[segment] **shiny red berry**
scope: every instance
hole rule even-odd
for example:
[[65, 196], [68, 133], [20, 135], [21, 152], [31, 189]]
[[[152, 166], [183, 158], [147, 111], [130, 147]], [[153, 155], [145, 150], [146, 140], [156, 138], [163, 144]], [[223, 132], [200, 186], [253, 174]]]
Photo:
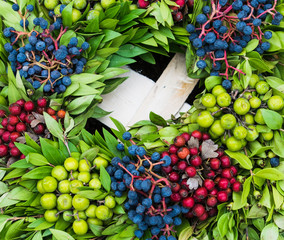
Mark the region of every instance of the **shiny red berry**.
[[17, 138], [21, 136], [20, 133], [16, 132], [12, 132], [10, 135], [10, 138], [12, 142], [14, 142], [18, 139]]
[[37, 134], [39, 135], [44, 133], [45, 127], [42, 123], [40, 123], [36, 125], [37, 126], [33, 128], [33, 131]]
[[186, 208], [192, 208], [193, 207], [195, 203], [193, 198], [192, 197], [188, 197], [182, 200], [182, 206]]
[[21, 154], [20, 159], [25, 159], [26, 156], [23, 154]]
[[188, 195], [189, 194], [187, 190], [185, 189], [181, 189], [180, 188], [179, 193], [182, 198], [186, 198]]
[[19, 115], [20, 115], [21, 111], [22, 110], [20, 105], [16, 103], [13, 104], [12, 103], [9, 107], [9, 110], [11, 114], [16, 116]]
[[213, 195], [213, 196], [217, 195], [218, 191], [215, 187], [214, 189], [212, 189], [209, 193], [209, 195]]
[[226, 191], [219, 191], [217, 194], [217, 198], [218, 202], [222, 202], [220, 203], [228, 201], [228, 195]]
[[20, 122], [16, 125], [16, 131], [18, 132], [22, 132], [26, 131], [26, 125], [24, 123]]
[[171, 173], [173, 169], [172, 170], [172, 166], [168, 166], [166, 167], [162, 167], [162, 170], [167, 174]]
[[216, 175], [214, 171], [212, 170], [208, 170], [210, 171], [206, 172], [206, 177], [209, 178], [213, 179]]
[[10, 141], [10, 132], [6, 131], [2, 134], [2, 140], [7, 143], [8, 142]]
[[0, 128], [0, 136], [2, 136], [5, 131], [5, 129], [4, 128]]
[[236, 181], [234, 184], [233, 182], [232, 189], [234, 192], [240, 192], [242, 189], [242, 184], [240, 182]]
[[192, 178], [193, 177], [196, 175], [196, 168], [192, 166], [188, 166], [185, 170], [186, 174], [187, 172], [188, 177]]
[[2, 120], [1, 125], [5, 128], [8, 124], [8, 120], [9, 119], [5, 118], [3, 119]]
[[19, 121], [18, 117], [16, 116], [10, 115], [8, 118], [8, 124], [13, 125], [13, 126], [17, 124]]
[[195, 148], [189, 148], [190, 154], [191, 156], [198, 155], [198, 148], [194, 147]]
[[234, 184], [236, 181], [236, 179], [235, 178], [231, 178], [230, 180], [230, 184]]
[[227, 156], [223, 156], [220, 158], [221, 162], [221, 167], [223, 168], [227, 168], [231, 166], [231, 162], [229, 157]]
[[3, 157], [8, 155], [8, 147], [5, 145], [0, 145], [0, 157]]
[[196, 130], [192, 132], [191, 135], [193, 137], [197, 138], [199, 140], [203, 139], [202, 138], [202, 133], [200, 131]]
[[186, 141], [183, 137], [184, 136], [177, 136], [174, 140], [174, 145], [177, 147], [181, 147], [185, 145]]
[[218, 158], [222, 157], [224, 154], [224, 150], [220, 148], [215, 152], [218, 154]]
[[171, 160], [171, 164], [172, 166], [177, 164], [177, 163], [179, 160], [178, 156], [175, 154], [170, 154]]
[[22, 122], [25, 122], [27, 114], [23, 112], [22, 112], [19, 117]]
[[179, 174], [176, 172], [171, 172], [169, 175], [169, 180], [172, 182], [178, 182], [180, 178]]
[[13, 142], [9, 142], [8, 147], [10, 149], [16, 146], [15, 145]]
[[176, 192], [175, 193], [179, 192], [179, 191], [181, 188], [180, 184], [176, 183], [173, 183], [171, 188], [172, 192]]
[[223, 190], [227, 189], [230, 185], [230, 183], [228, 179], [226, 178], [221, 178], [219, 182], [218, 183], [218, 187]]
[[43, 108], [46, 107], [47, 103], [47, 102], [46, 98], [41, 98], [43, 97], [39, 98], [37, 101], [37, 104], [38, 106]]
[[37, 106], [36, 111], [37, 113], [42, 114], [43, 114], [43, 113], [45, 109], [46, 108], [38, 107]]
[[27, 114], [29, 115], [26, 115], [25, 119], [26, 123], [31, 124], [31, 122], [36, 118], [31, 114]]
[[200, 221], [205, 221], [208, 217], [208, 213], [206, 212], [201, 216], [199, 218]]
[[205, 209], [203, 205], [201, 204], [197, 204], [193, 207], [193, 211], [192, 209], [194, 215], [198, 217], [200, 217], [205, 213]]
[[208, 192], [206, 188], [205, 187], [201, 187], [197, 189], [196, 190], [194, 193], [194, 194], [196, 198], [201, 200], [206, 198], [208, 196]]
[[202, 163], [202, 160], [200, 156], [193, 156], [192, 158], [191, 156], [190, 163], [191, 165], [195, 167], [199, 167]]
[[161, 154], [161, 158], [166, 157], [164, 156], [169, 156], [171, 155], [167, 152], [162, 152]]
[[183, 179], [180, 184], [182, 188], [189, 190], [189, 187], [187, 183], [187, 179]]
[[216, 216], [218, 211], [216, 207], [213, 208], [208, 211], [208, 215], [211, 217]]
[[230, 166], [230, 168], [233, 174], [233, 176], [236, 176], [238, 172], [238, 169], [234, 166]]
[[24, 106], [25, 102], [25, 100], [23, 99], [21, 99], [15, 102], [20, 105], [22, 108]]
[[203, 186], [209, 191], [213, 190], [213, 189], [215, 186], [215, 184], [213, 180], [211, 179], [205, 179], [203, 183]]
[[219, 176], [215, 178], [214, 181], [215, 184], [218, 184], [219, 180], [220, 182], [221, 177]]
[[180, 159], [185, 159], [189, 154], [189, 149], [185, 147], [181, 147], [183, 148], [179, 148], [179, 151], [178, 149], [177, 154]]
[[14, 157], [18, 157], [22, 154], [21, 153], [17, 147], [14, 147], [10, 149], [10, 155]]
[[182, 171], [186, 171], [184, 170], [186, 169], [188, 165], [186, 161], [179, 161], [177, 165], [178, 170]]
[[171, 201], [176, 202], [180, 202], [182, 198], [181, 197], [179, 193], [172, 193], [170, 197]]
[[16, 128], [17, 127], [9, 124], [8, 123], [7, 127], [6, 127], [9, 132], [14, 132]]
[[210, 139], [212, 137], [207, 133], [203, 133], [202, 140], [205, 141]]
[[0, 118], [1, 118], [5, 117], [6, 113], [4, 110], [0, 109]]
[[221, 175], [224, 179], [225, 178], [231, 179], [233, 177], [233, 173], [231, 169], [230, 168], [226, 168], [222, 170]]
[[188, 133], [182, 133], [181, 135], [185, 140], [186, 142], [189, 141], [190, 137], [190, 134]]
[[217, 158], [212, 158], [210, 161], [210, 168], [214, 170], [218, 170], [219, 169], [221, 165], [221, 161]]
[[33, 111], [35, 106], [33, 102], [31, 101], [27, 101], [24, 105], [24, 109], [28, 112], [32, 112]]

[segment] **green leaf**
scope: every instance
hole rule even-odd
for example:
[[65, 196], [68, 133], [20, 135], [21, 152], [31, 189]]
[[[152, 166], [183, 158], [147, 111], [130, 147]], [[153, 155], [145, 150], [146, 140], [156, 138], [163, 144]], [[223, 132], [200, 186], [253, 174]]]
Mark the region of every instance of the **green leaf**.
[[279, 231], [277, 226], [273, 223], [269, 223], [271, 224], [266, 225], [261, 232], [261, 240], [277, 240], [279, 235]]
[[71, 2], [63, 9], [62, 14], [63, 25], [66, 27], [70, 27], [72, 24], [72, 15], [73, 5], [73, 1]]
[[257, 219], [253, 219], [252, 222], [255, 227], [260, 231], [264, 228], [265, 225], [264, 220], [263, 218], [255, 218]]
[[115, 54], [111, 56], [110, 63], [109, 67], [121, 67], [135, 62], [137, 61], [131, 58], [125, 57], [123, 57]]
[[272, 38], [268, 40], [265, 40], [270, 43], [270, 47], [268, 51], [268, 52], [272, 52], [277, 51], [281, 49], [282, 49], [281, 41], [279, 37], [276, 32], [273, 32], [272, 30]]
[[0, 195], [4, 194], [5, 193], [9, 191], [7, 190], [9, 190], [7, 185], [3, 182], [0, 182]]
[[[174, 143], [173, 142], [173, 140], [179, 133], [179, 132], [175, 127], [171, 127], [172, 126], [168, 127], [165, 127], [159, 130], [160, 138], [163, 142], [165, 140], [170, 144]], [[146, 143], [145, 144], [146, 146]]]
[[103, 192], [99, 190], [95, 189], [96, 190], [86, 190], [80, 191], [76, 194], [86, 198], [93, 200], [96, 200], [98, 197], [99, 196], [103, 194]]
[[51, 133], [52, 135], [56, 137], [63, 142], [64, 142], [63, 130], [62, 128], [57, 121], [48, 114], [49, 113], [43, 112], [44, 117], [45, 121], [46, 124], [48, 129]]
[[267, 126], [272, 129], [275, 130], [281, 129], [283, 123], [283, 119], [281, 115], [278, 113], [274, 111], [266, 109], [261, 109], [261, 112], [264, 120]]
[[280, 209], [280, 208], [283, 203], [283, 197], [274, 186], [271, 186], [272, 188], [273, 197], [275, 206], [275, 209]]
[[267, 76], [269, 77], [265, 77], [265, 79], [270, 86], [272, 88], [276, 89], [281, 92], [284, 92], [284, 81], [282, 79], [272, 76]]
[[257, 39], [252, 39], [252, 40], [248, 42], [247, 46], [245, 48], [247, 52], [251, 52], [252, 51], [258, 46], [259, 42], [259, 40]]
[[274, 137], [272, 143], [272, 147], [273, 145], [272, 151], [277, 155], [283, 158], [284, 156], [284, 141], [283, 136], [280, 135], [282, 134], [277, 131], [274, 131]]
[[[102, 78], [103, 77], [102, 75], [87, 73], [83, 73], [79, 74], [75, 74], [71, 76], [72, 84], [74, 83], [78, 83], [89, 84], [94, 82]], [[69, 88], [68, 86], [67, 90]]]
[[23, 179], [42, 179], [46, 176], [49, 176], [51, 174], [52, 168], [51, 166], [40, 166], [42, 167], [38, 167], [23, 175], [22, 178]]
[[100, 179], [103, 186], [109, 193], [110, 190], [111, 180], [109, 175], [105, 169], [104, 166], [101, 166], [100, 169]]
[[102, 233], [102, 235], [113, 235], [115, 233], [119, 233], [128, 226], [124, 224], [118, 225], [112, 224], [114, 225], [111, 225], [105, 229], [104, 230]]
[[26, 145], [27, 145], [35, 149], [36, 150], [38, 151], [36, 152], [41, 152], [41, 147], [31, 138], [27, 132], [25, 134]]
[[103, 234], [101, 234], [104, 228], [103, 226], [93, 225], [95, 224], [89, 224], [89, 226], [91, 230], [95, 236], [100, 236]]
[[122, 152], [121, 154], [120, 150], [119, 152], [116, 147], [118, 143], [117, 139], [110, 133], [107, 130], [103, 129], [103, 132], [106, 143], [109, 150], [114, 156], [121, 157]]
[[274, 168], [266, 168], [264, 169], [263, 169], [259, 171], [254, 175], [261, 178], [263, 178], [271, 180], [280, 180], [284, 179], [284, 174], [278, 170]]
[[51, 232], [54, 237], [58, 240], [64, 240], [62, 239], [71, 240], [75, 240], [72, 236], [65, 232], [60, 230], [54, 229], [50, 229]]
[[273, 217], [274, 222], [280, 229], [284, 230], [284, 216], [280, 214], [274, 214]]
[[252, 169], [252, 163], [250, 159], [244, 154], [239, 152], [234, 152], [227, 150], [225, 151], [227, 155], [228, 155], [232, 158], [238, 161], [242, 167], [249, 170]]
[[247, 202], [247, 198], [249, 194], [250, 190], [250, 186], [252, 181], [252, 177], [251, 176], [247, 178], [244, 183], [243, 188], [242, 195], [241, 199], [242, 203], [246, 203]]
[[48, 165], [49, 163], [47, 159], [42, 155], [37, 153], [31, 153], [26, 157], [26, 161], [31, 163], [36, 166], [41, 166]]
[[222, 237], [224, 237], [228, 231], [229, 227], [228, 229], [228, 225], [229, 219], [231, 214], [230, 213], [226, 213], [224, 214], [223, 214], [220, 218], [217, 223], [217, 227], [219, 232]]
[[95, 96], [96, 95], [86, 95], [88, 96], [84, 96], [76, 98], [71, 102], [68, 104], [66, 110], [70, 112], [70, 114], [77, 115], [85, 111], [87, 107], [89, 107]]
[[20, 143], [15, 142], [15, 146], [21, 151], [22, 155], [23, 153], [26, 157], [29, 153], [37, 153], [37, 150], [27, 145]]
[[149, 119], [150, 117], [151, 122], [159, 126], [161, 126], [166, 127], [167, 125], [167, 124], [166, 120], [159, 115], [154, 113], [155, 112], [150, 112]]
[[42, 240], [42, 238], [43, 240], [42, 235], [40, 231], [36, 233], [32, 239], [33, 240]]
[[271, 208], [272, 204], [271, 200], [272, 196], [271, 194], [270, 196], [270, 193], [267, 185], [266, 185], [263, 191], [262, 196], [259, 202], [262, 206], [264, 206], [268, 208]]
[[14, 169], [10, 172], [4, 177], [3, 181], [14, 178], [21, 177], [26, 171], [26, 169], [24, 168], [18, 168]]
[[131, 225], [128, 226], [119, 233], [119, 238], [127, 238], [127, 237], [132, 239], [134, 235], [135, 230], [139, 229], [137, 228], [139, 227], [135, 224]]
[[215, 87], [217, 85], [221, 84], [222, 80], [222, 78], [217, 76], [210, 76], [206, 78], [205, 81], [205, 86], [208, 91], [209, 91]]
[[115, 53], [123, 57], [131, 57], [129, 58], [135, 57], [139, 55], [147, 53], [147, 51], [137, 46], [135, 46], [131, 44], [126, 44], [119, 48], [119, 50]]
[[53, 165], [61, 165], [63, 164], [65, 160], [65, 156], [64, 155], [60, 150], [49, 143], [48, 143], [46, 139], [42, 138], [40, 138], [40, 141], [42, 149], [43, 155], [47, 158], [48, 162], [52, 164]]
[[187, 240], [192, 236], [193, 232], [193, 227], [191, 226], [187, 226], [189, 227], [184, 228], [180, 233], [178, 237], [179, 240]]

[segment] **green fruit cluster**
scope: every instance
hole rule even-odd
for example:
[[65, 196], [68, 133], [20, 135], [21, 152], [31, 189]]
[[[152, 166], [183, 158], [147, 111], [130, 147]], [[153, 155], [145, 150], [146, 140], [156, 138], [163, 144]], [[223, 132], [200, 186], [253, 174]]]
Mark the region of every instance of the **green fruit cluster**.
[[44, 217], [47, 222], [56, 222], [61, 214], [63, 215], [63, 219], [68, 222], [73, 222], [73, 231], [78, 235], [83, 235], [87, 233], [89, 228], [89, 224], [103, 226], [105, 221], [111, 219], [113, 215], [112, 209], [116, 206], [115, 198], [111, 195], [107, 195], [104, 200], [99, 202], [90, 200], [87, 196], [80, 195], [80, 187], [88, 187], [95, 191], [101, 189], [102, 185], [98, 173], [91, 170], [96, 169], [100, 169], [100, 166], [107, 167], [108, 161], [101, 157], [94, 158], [93, 167], [88, 160], [84, 159], [79, 160], [80, 154], [76, 153], [71, 153], [71, 157], [67, 158], [64, 162], [64, 166], [58, 165], [53, 168], [51, 172], [51, 176], [47, 176], [37, 182], [37, 189], [42, 195], [40, 199], [40, 204], [45, 210]]
[[[213, 87], [210, 93], [205, 93], [199, 100], [202, 105], [201, 109], [195, 110], [191, 117], [191, 122], [196, 122], [200, 127], [208, 129], [211, 136], [214, 140], [220, 138], [222, 143], [226, 145], [229, 150], [234, 151], [238, 151], [245, 147], [247, 143], [257, 140], [259, 138], [264, 141], [268, 141], [272, 140], [274, 135], [273, 130], [269, 129], [263, 115], [263, 110], [270, 110], [282, 114], [284, 106], [284, 99], [279, 95], [274, 95], [268, 83], [264, 80], [260, 80], [258, 75], [253, 74], [251, 77], [249, 86], [246, 90], [234, 88], [234, 83], [231, 90], [227, 91], [222, 85], [217, 85]], [[260, 128], [265, 129], [265, 131], [259, 132]]]

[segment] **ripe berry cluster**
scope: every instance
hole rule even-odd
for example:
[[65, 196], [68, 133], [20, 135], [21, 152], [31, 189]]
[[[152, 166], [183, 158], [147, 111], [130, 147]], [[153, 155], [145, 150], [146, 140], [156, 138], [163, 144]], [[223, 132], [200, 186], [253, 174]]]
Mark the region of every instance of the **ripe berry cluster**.
[[[225, 76], [227, 80], [229, 78], [229, 68], [242, 73], [242, 71], [232, 66], [228, 63], [228, 55], [231, 53], [241, 53], [251, 39], [259, 39], [259, 44], [255, 50], [259, 53], [262, 54], [270, 48], [269, 42], [262, 41], [265, 39], [269, 39], [273, 36], [271, 31], [262, 32], [261, 26], [269, 24], [265, 20], [268, 15], [271, 15], [273, 19], [271, 24], [275, 25], [279, 25], [283, 17], [275, 8], [278, 0], [258, 0], [248, 1], [236, 0], [232, 1], [222, 0], [211, 0], [211, 6], [204, 6], [202, 14], [196, 16], [197, 27], [189, 23], [186, 28], [190, 35], [190, 40], [193, 46], [196, 50], [196, 55], [201, 58], [195, 65], [200, 69], [205, 69], [209, 63], [212, 64], [212, 70], [211, 75], [216, 76]], [[224, 61], [226, 69], [224, 73], [221, 72], [221, 66]]]
[[[169, 156], [161, 158], [159, 153], [155, 152], [150, 157], [146, 155], [146, 150], [142, 147], [138, 147], [131, 139], [131, 135], [129, 132], [125, 132], [122, 137], [134, 144], [128, 147], [128, 152], [131, 157], [126, 155], [121, 159], [117, 157], [113, 158], [111, 162], [112, 166], [108, 166], [107, 170], [111, 177], [112, 182], [111, 187], [117, 197], [121, 197], [123, 193], [127, 191], [128, 200], [124, 205], [130, 220], [137, 224], [139, 229], [134, 232], [137, 238], [141, 239], [146, 230], [150, 230], [153, 236], [152, 238], [163, 240], [172, 240], [177, 239], [172, 234], [174, 226], [180, 225], [182, 222], [178, 216], [182, 213], [188, 212], [188, 209], [184, 209], [177, 205], [169, 205], [170, 197], [172, 193], [170, 184], [167, 178], [161, 176], [161, 168], [169, 166], [171, 164], [171, 160]], [[124, 151], [124, 144], [117, 144], [117, 150]]]
[[[174, 144], [170, 145], [168, 152], [162, 152], [162, 156], [169, 156], [171, 159], [171, 165], [161, 169], [168, 175], [168, 179], [172, 182], [172, 190], [171, 201], [181, 204], [183, 208], [190, 209], [186, 215], [187, 218], [197, 217], [201, 221], [207, 220], [208, 216], [213, 216], [217, 214], [217, 205], [228, 201], [232, 191], [239, 192], [241, 189], [241, 183], [234, 178], [237, 174], [237, 168], [231, 165], [230, 158], [224, 154], [223, 150], [219, 149], [214, 153], [216, 157], [209, 158], [204, 159], [202, 152], [207, 150], [202, 149], [204, 141], [206, 143], [212, 142], [209, 135], [196, 130], [191, 133], [184, 133], [174, 139]], [[192, 145], [192, 142], [197, 142], [196, 146]]]
[[[74, 73], [79, 74], [83, 72], [83, 69], [87, 61], [84, 57], [80, 58], [81, 52], [89, 48], [89, 44], [86, 42], [82, 43], [80, 47], [78, 45], [78, 39], [75, 37], [71, 38], [68, 46], [63, 45], [59, 46], [59, 41], [67, 29], [63, 29], [62, 20], [51, 13], [54, 17], [54, 23], [48, 27], [48, 22], [43, 18], [35, 18], [33, 22], [35, 26], [30, 32], [26, 29], [29, 25], [28, 17], [30, 16], [27, 14], [33, 10], [32, 5], [27, 5], [26, 12], [23, 16], [17, 4], [13, 4], [12, 8], [19, 13], [22, 18], [20, 25], [24, 27], [24, 31], [17, 31], [12, 27], [6, 28], [3, 32], [5, 37], [10, 38], [11, 43], [6, 43], [4, 46], [5, 50], [9, 53], [8, 60], [10, 61], [12, 69], [15, 73], [19, 69], [20, 76], [25, 78], [36, 89], [40, 88], [44, 83], [43, 92], [55, 92], [60, 93], [65, 92], [66, 88], [71, 84], [71, 80], [70, 76]], [[17, 45], [21, 43], [21, 47], [17, 48], [13, 47]], [[25, 43], [24, 39], [28, 39], [28, 44]], [[55, 34], [58, 38], [53, 38]]]
[[[55, 112], [52, 108], [47, 108], [47, 101], [44, 97], [37, 100], [37, 104], [31, 101], [27, 101], [27, 102], [22, 99], [10, 105], [9, 108], [10, 114], [6, 113], [4, 110], [0, 110], [0, 116], [2, 119], [0, 131], [0, 156], [1, 158], [5, 157], [26, 158], [15, 145], [14, 143], [17, 142], [19, 137], [24, 136], [25, 132], [37, 135], [45, 135], [46, 126], [42, 120], [41, 121], [43, 111], [46, 111], [56, 119]], [[62, 117], [62, 110], [57, 113]]]

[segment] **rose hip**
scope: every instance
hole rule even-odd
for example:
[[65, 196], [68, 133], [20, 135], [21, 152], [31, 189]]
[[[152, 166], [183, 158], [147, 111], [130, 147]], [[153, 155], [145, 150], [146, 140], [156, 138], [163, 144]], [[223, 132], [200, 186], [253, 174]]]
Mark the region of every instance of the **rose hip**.
[[186, 142], [189, 141], [190, 137], [190, 134], [188, 133], [182, 133], [181, 135], [185, 140]]
[[9, 119], [5, 118], [4, 119], [3, 118], [1, 123], [4, 128], [8, 125], [8, 120]]
[[31, 124], [31, 122], [36, 118], [31, 114], [27, 114], [29, 115], [26, 115], [25, 119], [26, 123]]
[[37, 101], [37, 104], [38, 106], [43, 108], [46, 107], [47, 103], [47, 102], [46, 98], [41, 97], [41, 99], [40, 97]]
[[201, 204], [196, 204], [193, 209], [193, 211], [192, 211], [195, 216], [200, 217], [205, 213], [205, 209], [203, 205]]
[[188, 197], [182, 200], [182, 206], [186, 208], [192, 208], [193, 207], [195, 203], [193, 198], [192, 197]]
[[208, 217], [208, 213], [206, 212], [201, 216], [199, 218], [200, 221], [205, 221]]
[[223, 156], [220, 158], [221, 162], [221, 167], [223, 168], [227, 168], [231, 166], [231, 162], [229, 157], [225, 155], [226, 156]]
[[10, 150], [10, 155], [14, 157], [18, 157], [22, 154], [21, 153], [17, 147], [12, 147]]
[[31, 101], [27, 101], [24, 105], [24, 109], [28, 112], [29, 112], [33, 111], [35, 106], [33, 102]]
[[211, 179], [205, 179], [203, 183], [204, 187], [209, 191], [213, 190], [213, 189], [215, 186], [215, 184], [213, 180]]
[[239, 182], [235, 182], [234, 184], [233, 182], [232, 189], [234, 192], [240, 192], [242, 189], [242, 184]]
[[180, 178], [179, 174], [176, 172], [171, 172], [169, 175], [169, 180], [172, 182], [178, 182]]
[[217, 158], [212, 158], [210, 161], [210, 168], [214, 170], [218, 170], [219, 169], [221, 165], [221, 161]]
[[181, 189], [180, 188], [179, 193], [182, 198], [186, 198], [188, 195], [189, 194], [187, 190], [183, 189]]
[[186, 171], [184, 170], [186, 169], [188, 165], [186, 161], [182, 161], [178, 162], [177, 166], [178, 170], [182, 171]]
[[16, 116], [20, 114], [22, 109], [21, 110], [21, 106], [19, 104], [15, 103], [13, 105], [12, 103], [9, 107], [9, 110], [11, 114]]
[[170, 155], [171, 159], [171, 164], [172, 166], [177, 164], [177, 163], [179, 160], [178, 156], [176, 154], [172, 154]]
[[166, 166], [168, 167], [162, 167], [162, 169], [166, 174], [170, 174], [168, 173], [172, 172], [172, 170], [173, 170], [171, 166]]
[[193, 137], [197, 138], [199, 140], [203, 139], [202, 138], [202, 133], [200, 131], [196, 130], [192, 132], [191, 135]]
[[218, 183], [218, 187], [223, 190], [227, 189], [230, 185], [230, 184], [229, 180], [225, 178], [221, 178], [219, 182]]
[[166, 152], [162, 152], [161, 154], [161, 158], [165, 157], [166, 156], [170, 156], [170, 154], [169, 153], [165, 151]]
[[8, 147], [5, 145], [0, 145], [0, 157], [2, 157], [7, 156], [8, 152]]
[[16, 127], [9, 124], [8, 123], [7, 127], [6, 127], [9, 132], [14, 132], [16, 128]]
[[189, 149], [186, 147], [181, 147], [183, 148], [179, 148], [179, 150], [177, 152], [178, 157], [181, 159], [185, 159], [189, 154]]
[[171, 146], [170, 144], [169, 150], [168, 150], [170, 154], [176, 154], [179, 148], [176, 146], [172, 144]]
[[18, 139], [17, 138], [21, 136], [18, 132], [13, 132], [10, 134], [10, 138], [12, 142], [14, 142]]
[[180, 202], [182, 198], [181, 197], [179, 193], [172, 193], [170, 197], [171, 201], [176, 202]]
[[233, 177], [233, 173], [231, 169], [230, 168], [226, 168], [222, 170], [221, 175], [224, 179], [225, 178], [231, 179]]
[[173, 183], [171, 188], [172, 192], [176, 192], [175, 193], [179, 192], [179, 191], [181, 188], [180, 184], [176, 183]]
[[6, 113], [4, 110], [0, 109], [0, 118], [1, 118], [5, 117]]
[[27, 115], [26, 113], [22, 112], [19, 117], [22, 122], [25, 122], [25, 119]]
[[177, 147], [181, 147], [185, 145], [186, 141], [183, 137], [184, 136], [177, 136], [174, 140], [174, 145]]
[[209, 192], [209, 195], [213, 195], [213, 196], [217, 195], [218, 191], [215, 187], [214, 189]]
[[223, 202], [229, 201], [228, 200], [228, 195], [226, 191], [221, 191], [217, 193], [217, 200], [222, 203]]
[[34, 132], [39, 135], [44, 133], [45, 127], [42, 123], [38, 123], [40, 124], [37, 124], [37, 126], [33, 128]]
[[196, 168], [192, 166], [188, 166], [185, 170], [186, 174], [187, 172], [188, 177], [192, 178], [193, 177], [196, 175]]
[[20, 122], [16, 125], [16, 131], [18, 132], [22, 132], [26, 131], [26, 125], [24, 123]]
[[206, 177], [211, 179], [215, 177], [216, 175], [214, 171], [213, 170], [209, 170], [206, 174]]
[[190, 155], [195, 156], [193, 155], [198, 155], [198, 148], [194, 147], [195, 148], [189, 148], [190, 154]]
[[222, 157], [224, 154], [224, 150], [220, 148], [217, 148], [219, 149], [215, 152], [218, 153], [218, 158]]
[[201, 200], [207, 197], [208, 193], [207, 189], [205, 187], [201, 187], [197, 189], [196, 190], [194, 193], [194, 194], [196, 198]]
[[187, 179], [183, 179], [181, 182], [181, 184], [180, 184], [182, 188], [189, 190], [189, 187], [187, 183]]
[[236, 176], [238, 171], [238, 169], [234, 166], [230, 166], [230, 168], [233, 174], [233, 176]]
[[195, 167], [199, 167], [202, 163], [202, 160], [200, 156], [193, 156], [190, 160], [190, 164]]
[[8, 117], [8, 124], [13, 125], [13, 126], [17, 124], [19, 121], [18, 117], [11, 115]]
[[25, 102], [25, 100], [23, 99], [21, 99], [15, 102], [20, 105], [22, 108], [24, 106]]
[[210, 139], [211, 138], [209, 134], [207, 133], [203, 133], [202, 140], [205, 141]]
[[2, 134], [2, 140], [7, 143], [8, 142], [10, 141], [10, 132], [6, 131]]

